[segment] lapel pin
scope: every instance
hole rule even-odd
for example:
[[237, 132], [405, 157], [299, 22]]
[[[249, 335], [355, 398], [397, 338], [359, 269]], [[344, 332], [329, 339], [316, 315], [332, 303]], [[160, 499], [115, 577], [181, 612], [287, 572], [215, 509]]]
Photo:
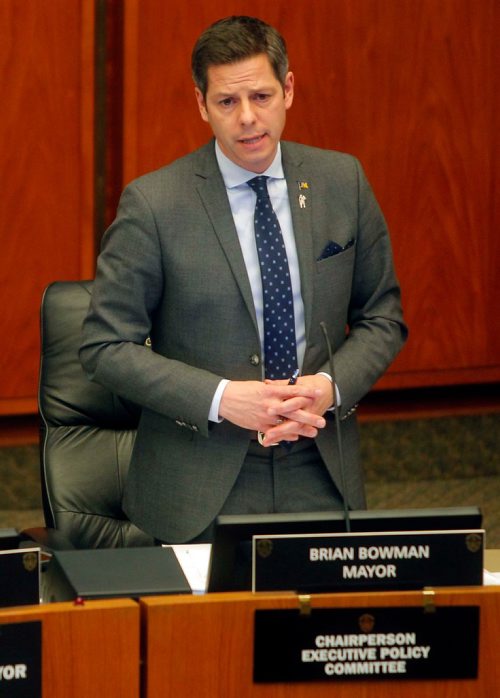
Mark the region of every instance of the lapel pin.
[[307, 198], [305, 194], [302, 192], [305, 190], [309, 190], [309, 185], [307, 181], [298, 181], [297, 184], [298, 184], [299, 194], [298, 198], [299, 206], [302, 210], [306, 208]]

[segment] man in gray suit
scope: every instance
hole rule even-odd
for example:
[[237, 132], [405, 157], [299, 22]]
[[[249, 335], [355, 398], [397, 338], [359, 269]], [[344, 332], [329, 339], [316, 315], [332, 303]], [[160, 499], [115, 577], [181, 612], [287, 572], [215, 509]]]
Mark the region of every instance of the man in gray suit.
[[[214, 518], [220, 513], [285, 512], [340, 509], [344, 496], [352, 509], [365, 507], [362, 472], [359, 460], [355, 406], [386, 369], [404, 343], [406, 335], [386, 224], [359, 163], [352, 156], [280, 141], [294, 93], [294, 75], [289, 71], [285, 43], [277, 30], [255, 18], [233, 17], [215, 23], [202, 34], [194, 48], [192, 63], [196, 97], [201, 117], [211, 125], [215, 138], [199, 150], [131, 183], [123, 192], [116, 220], [105, 235], [80, 355], [89, 377], [143, 407], [124, 495], [124, 507], [133, 522], [162, 542], [209, 541]], [[270, 372], [272, 358], [268, 343], [270, 303], [275, 303], [265, 266], [276, 264], [272, 250], [264, 263], [261, 242], [255, 243], [254, 224], [263, 205], [272, 209], [255, 228], [255, 233], [267, 237], [271, 218], [285, 287], [291, 295], [286, 303], [293, 329], [286, 333], [293, 357], [282, 374]], [[333, 418], [334, 389], [345, 451], [345, 492], [342, 484]], [[325, 332], [334, 351], [335, 378], [333, 383]], [[297, 382], [287, 380], [294, 366], [301, 370]]]

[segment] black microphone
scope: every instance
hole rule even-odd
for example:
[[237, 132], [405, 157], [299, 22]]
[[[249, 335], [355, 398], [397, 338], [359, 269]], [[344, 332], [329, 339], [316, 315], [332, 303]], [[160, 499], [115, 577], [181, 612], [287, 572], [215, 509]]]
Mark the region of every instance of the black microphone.
[[345, 468], [341, 432], [339, 410], [337, 400], [336, 380], [335, 375], [333, 353], [327, 331], [326, 324], [322, 321], [320, 325], [322, 331], [325, 339], [329, 358], [330, 373], [333, 385], [333, 395], [334, 419], [336, 427], [337, 441], [337, 446], [340, 468], [342, 490], [341, 494], [343, 502], [345, 523], [347, 532], [351, 533], [351, 524], [349, 510], [347, 502], [347, 492], [345, 476]]

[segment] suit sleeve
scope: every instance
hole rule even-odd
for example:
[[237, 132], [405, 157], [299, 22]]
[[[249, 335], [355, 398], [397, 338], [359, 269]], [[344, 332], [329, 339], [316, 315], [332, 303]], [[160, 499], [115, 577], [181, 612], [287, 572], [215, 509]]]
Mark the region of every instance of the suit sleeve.
[[371, 188], [358, 161], [354, 159], [357, 176], [357, 189], [356, 214], [357, 224], [353, 274], [348, 313], [348, 330], [343, 341], [337, 342], [334, 356], [336, 380], [341, 396], [341, 414], [343, 415], [361, 399], [384, 373], [401, 349], [407, 337], [407, 328], [403, 319], [400, 288], [394, 269], [392, 251], [387, 225]]
[[80, 351], [80, 358], [87, 375], [113, 392], [141, 406], [182, 423], [208, 436], [208, 415], [213, 397], [221, 378], [205, 370], [163, 357], [145, 344], [150, 335], [154, 316], [163, 293], [164, 275], [161, 246], [154, 214], [146, 198], [139, 187], [134, 183], [128, 186], [122, 195], [116, 219], [105, 235], [98, 263], [89, 311], [83, 326], [83, 341]]

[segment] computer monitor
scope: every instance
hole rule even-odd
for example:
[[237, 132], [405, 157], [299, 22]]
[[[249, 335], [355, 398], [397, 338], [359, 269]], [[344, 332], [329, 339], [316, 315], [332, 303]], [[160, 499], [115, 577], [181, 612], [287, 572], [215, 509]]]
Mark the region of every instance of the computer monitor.
[[17, 529], [11, 528], [0, 528], [0, 550], [5, 550], [18, 549], [21, 538], [19, 533]]
[[[208, 576], [207, 591], [231, 591], [251, 589], [252, 535], [290, 535], [295, 534], [346, 533], [346, 522], [342, 511], [281, 514], [221, 515], [216, 520]], [[386, 510], [362, 510], [350, 512], [350, 525], [352, 533], [369, 532], [422, 531], [466, 530], [480, 529], [482, 525], [482, 516], [478, 507], [460, 507]]]

